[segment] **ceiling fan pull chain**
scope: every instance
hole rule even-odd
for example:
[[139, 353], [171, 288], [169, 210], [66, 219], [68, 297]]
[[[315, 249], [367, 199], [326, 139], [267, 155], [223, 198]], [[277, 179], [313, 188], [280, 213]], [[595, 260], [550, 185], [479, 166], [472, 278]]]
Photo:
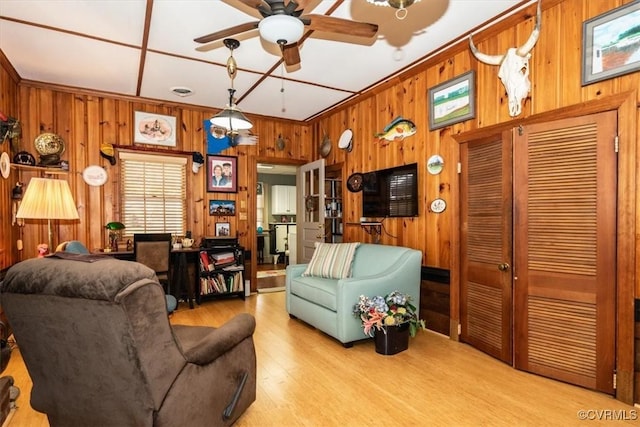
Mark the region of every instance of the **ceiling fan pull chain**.
[[281, 68], [281, 87], [280, 91], [282, 95], [282, 105], [281, 112], [284, 113], [286, 112], [285, 99], [284, 76], [283, 78], [284, 70], [284, 63], [282, 63]]

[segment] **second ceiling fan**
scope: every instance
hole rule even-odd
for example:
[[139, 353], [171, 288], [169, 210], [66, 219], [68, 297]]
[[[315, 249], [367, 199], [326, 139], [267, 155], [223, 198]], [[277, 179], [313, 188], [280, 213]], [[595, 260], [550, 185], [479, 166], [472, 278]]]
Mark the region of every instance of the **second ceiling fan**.
[[310, 0], [236, 0], [257, 10], [264, 18], [260, 20], [237, 25], [194, 39], [198, 43], [208, 43], [258, 28], [261, 37], [267, 41], [279, 45], [286, 65], [291, 66], [300, 64], [299, 41], [305, 32], [305, 26], [309, 30], [333, 33], [370, 38], [376, 35], [379, 25], [360, 22], [319, 14], [302, 14]]

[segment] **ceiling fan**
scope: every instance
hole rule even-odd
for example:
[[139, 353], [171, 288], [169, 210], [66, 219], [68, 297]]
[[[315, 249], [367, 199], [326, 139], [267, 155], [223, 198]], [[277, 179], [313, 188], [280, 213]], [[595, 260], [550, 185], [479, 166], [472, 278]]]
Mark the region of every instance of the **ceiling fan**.
[[376, 35], [379, 25], [360, 22], [319, 14], [303, 14], [303, 10], [311, 0], [237, 0], [242, 3], [257, 10], [263, 16], [261, 20], [238, 25], [193, 39], [198, 43], [208, 43], [258, 28], [261, 37], [267, 41], [280, 46], [285, 64], [289, 66], [300, 64], [299, 44], [298, 43], [304, 34], [305, 26], [310, 30], [327, 32], [362, 37], [372, 37]]

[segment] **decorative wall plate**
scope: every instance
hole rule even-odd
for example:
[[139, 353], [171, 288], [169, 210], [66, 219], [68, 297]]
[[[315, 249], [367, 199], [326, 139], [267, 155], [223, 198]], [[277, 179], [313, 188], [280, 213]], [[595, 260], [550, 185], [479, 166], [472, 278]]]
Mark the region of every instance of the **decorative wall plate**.
[[0, 173], [2, 177], [6, 179], [9, 177], [10, 173], [10, 158], [7, 152], [3, 152], [0, 156]]
[[443, 212], [446, 208], [446, 203], [443, 199], [439, 198], [437, 198], [432, 201], [430, 205], [430, 210], [435, 213], [439, 213]]
[[350, 175], [348, 179], [347, 180], [347, 189], [351, 192], [358, 192], [362, 190], [363, 188], [363, 177], [362, 173], [355, 173], [351, 175]]
[[322, 157], [325, 158], [328, 156], [331, 151], [332, 147], [332, 144], [330, 138], [325, 134], [319, 147], [319, 152]]
[[442, 157], [438, 155], [433, 155], [428, 159], [427, 164], [427, 169], [430, 174], [435, 175], [439, 174], [442, 170], [444, 166], [444, 161]]
[[82, 175], [84, 180], [88, 185], [93, 186], [100, 186], [106, 183], [108, 177], [107, 173], [105, 169], [98, 165], [91, 165], [84, 169]]
[[64, 142], [62, 138], [58, 135], [53, 133], [44, 133], [35, 138], [34, 144], [35, 148], [41, 156], [52, 155], [60, 155], [64, 152], [65, 148]]
[[339, 148], [348, 151], [346, 152], [350, 152], [352, 151], [352, 147], [353, 133], [351, 129], [346, 129], [341, 135], [339, 140], [338, 145]]

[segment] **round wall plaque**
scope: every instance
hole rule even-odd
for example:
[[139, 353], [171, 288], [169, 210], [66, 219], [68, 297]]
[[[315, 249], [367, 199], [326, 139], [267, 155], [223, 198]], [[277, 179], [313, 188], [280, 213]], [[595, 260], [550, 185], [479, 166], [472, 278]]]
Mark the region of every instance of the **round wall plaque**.
[[435, 213], [439, 213], [443, 212], [446, 208], [446, 203], [443, 199], [439, 198], [437, 198], [432, 201], [430, 205], [430, 210]]
[[435, 175], [439, 174], [442, 170], [444, 165], [444, 162], [442, 157], [438, 155], [433, 155], [428, 159], [427, 164], [427, 169], [430, 174]]
[[105, 169], [100, 166], [96, 165], [91, 165], [84, 169], [83, 174], [82, 172], [83, 179], [88, 185], [93, 186], [100, 186], [107, 182], [107, 173]]

